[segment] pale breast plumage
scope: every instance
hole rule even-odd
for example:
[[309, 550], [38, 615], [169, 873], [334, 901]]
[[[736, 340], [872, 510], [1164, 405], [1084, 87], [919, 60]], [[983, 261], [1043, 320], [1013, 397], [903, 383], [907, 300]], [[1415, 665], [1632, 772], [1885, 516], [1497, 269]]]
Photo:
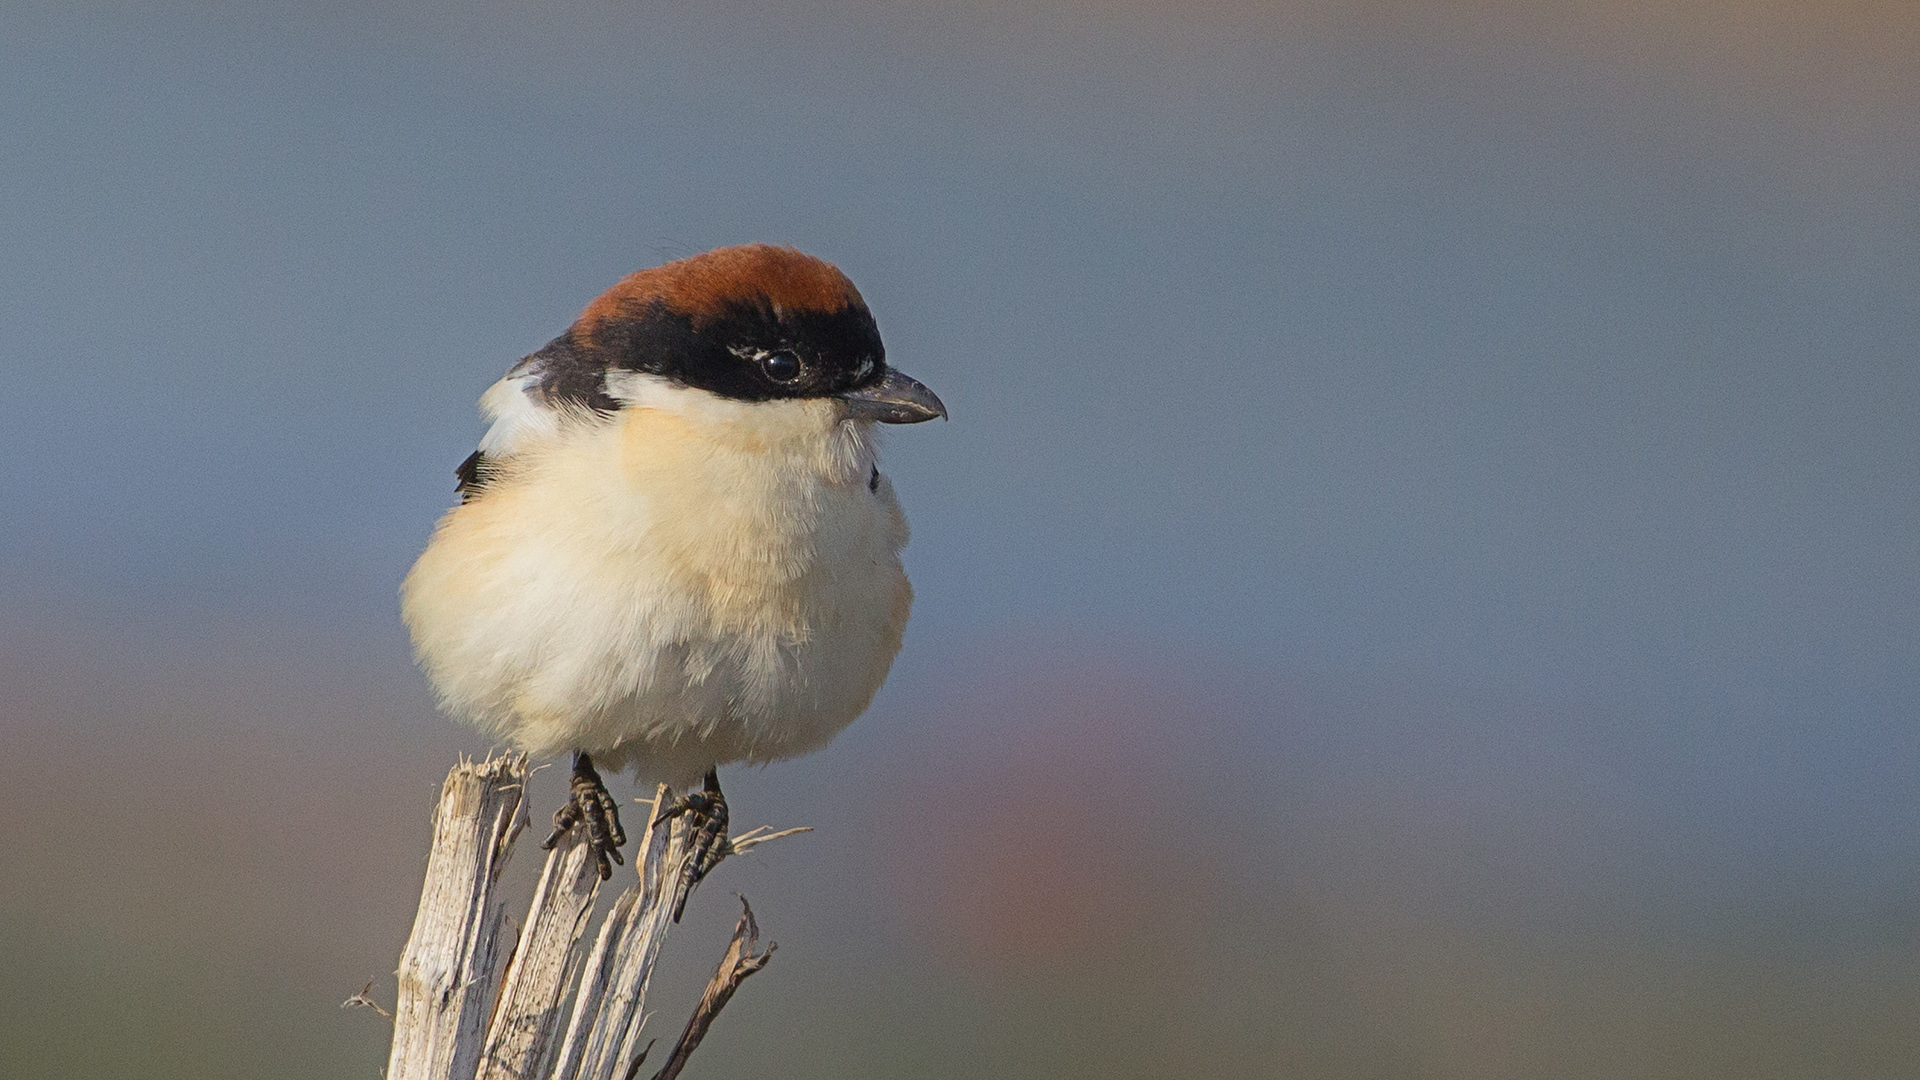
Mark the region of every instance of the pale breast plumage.
[[727, 761], [771, 761], [816, 749], [866, 708], [898, 651], [912, 596], [898, 557], [908, 533], [891, 485], [876, 471], [870, 423], [847, 419], [832, 400], [734, 401], [643, 374], [617, 373], [602, 385], [611, 413], [546, 398], [537, 371], [516, 370], [485, 396], [492, 425], [482, 445], [483, 493], [448, 512], [403, 587], [403, 610], [421, 661], [448, 709], [539, 755], [586, 749], [604, 764], [682, 785]]

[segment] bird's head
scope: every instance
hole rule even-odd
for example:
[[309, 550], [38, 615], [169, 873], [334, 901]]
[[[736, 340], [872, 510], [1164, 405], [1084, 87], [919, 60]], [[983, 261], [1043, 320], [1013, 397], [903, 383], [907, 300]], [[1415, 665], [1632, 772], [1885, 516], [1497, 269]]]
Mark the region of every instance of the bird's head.
[[723, 248], [631, 274], [589, 305], [566, 334], [552, 346], [595, 361], [604, 372], [635, 372], [745, 403], [827, 398], [841, 403], [846, 418], [894, 424], [915, 423], [948, 415], [940, 399], [923, 384], [888, 366], [876, 322], [853, 283], [837, 267], [788, 247], [755, 244]]

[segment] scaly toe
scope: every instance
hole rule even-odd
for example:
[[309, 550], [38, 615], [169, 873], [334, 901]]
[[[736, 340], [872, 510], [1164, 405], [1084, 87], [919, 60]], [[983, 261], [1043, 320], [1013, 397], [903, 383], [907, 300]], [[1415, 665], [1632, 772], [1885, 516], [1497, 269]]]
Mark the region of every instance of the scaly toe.
[[601, 880], [610, 880], [613, 864], [625, 864], [618, 849], [627, 841], [619, 819], [618, 806], [594, 768], [589, 755], [576, 754], [568, 801], [554, 814], [554, 830], [541, 846], [550, 851], [576, 826], [583, 826], [595, 856]]

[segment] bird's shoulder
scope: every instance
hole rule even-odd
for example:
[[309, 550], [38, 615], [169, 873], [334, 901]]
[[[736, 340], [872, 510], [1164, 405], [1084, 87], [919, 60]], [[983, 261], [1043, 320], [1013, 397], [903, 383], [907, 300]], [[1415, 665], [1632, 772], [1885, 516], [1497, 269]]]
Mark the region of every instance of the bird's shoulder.
[[571, 333], [550, 341], [545, 347], [520, 359], [480, 397], [481, 412], [489, 425], [476, 450], [456, 467], [456, 489], [465, 503], [485, 491], [499, 465], [531, 437], [553, 433], [567, 416], [611, 415], [620, 405], [606, 391], [607, 362], [599, 352], [577, 346]]

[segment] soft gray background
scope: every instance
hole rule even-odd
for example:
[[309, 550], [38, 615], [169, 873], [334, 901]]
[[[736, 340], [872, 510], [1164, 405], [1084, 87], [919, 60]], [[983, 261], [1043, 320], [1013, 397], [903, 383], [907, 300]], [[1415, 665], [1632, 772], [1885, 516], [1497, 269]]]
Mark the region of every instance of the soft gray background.
[[803, 4], [8, 5], [0, 34], [0, 1073], [10, 1076], [376, 1076], [383, 1022], [333, 1005], [393, 963], [409, 922], [432, 793], [453, 754], [486, 746], [435, 718], [397, 622], [394, 591], [478, 434], [477, 393], [625, 271], [727, 242], [786, 241], [841, 264], [875, 307], [894, 362], [939, 390], [955, 420], [893, 433], [886, 457], [916, 527], [908, 561], [920, 596], [906, 651], [872, 715], [820, 756], [728, 780], [739, 818], [822, 829], [727, 870], [701, 897], [655, 1007], [674, 1031], [730, 920], [728, 888], [751, 895], [781, 955], [739, 998], [689, 1076], [1920, 1075], [1920, 506], [1920, 19], [1906, 3], [1218, 3]]

